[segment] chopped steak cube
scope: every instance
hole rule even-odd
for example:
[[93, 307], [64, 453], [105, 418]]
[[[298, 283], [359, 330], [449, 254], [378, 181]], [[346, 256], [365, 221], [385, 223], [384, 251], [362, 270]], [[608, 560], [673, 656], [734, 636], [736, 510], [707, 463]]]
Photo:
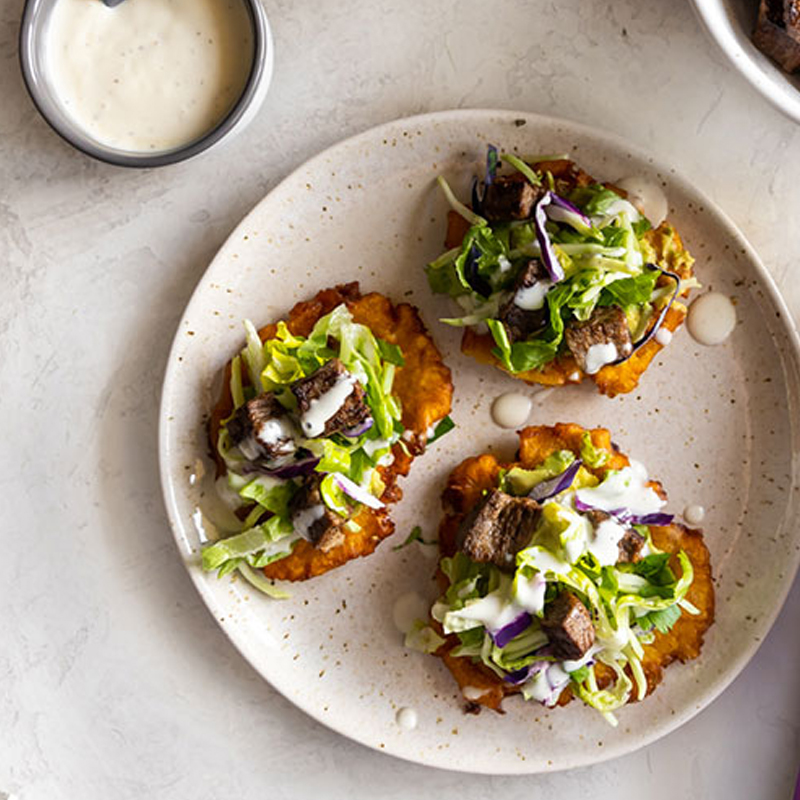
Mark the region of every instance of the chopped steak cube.
[[462, 551], [476, 562], [491, 562], [503, 571], [514, 572], [516, 554], [528, 544], [532, 537], [540, 517], [540, 507], [538, 503], [526, 497], [515, 497], [498, 490], [492, 490], [463, 522], [459, 537]]
[[297, 400], [303, 433], [310, 438], [325, 436], [355, 428], [370, 418], [370, 410], [364, 400], [366, 393], [356, 378], [347, 370], [339, 359], [335, 358], [323, 365], [311, 375], [296, 382], [291, 388]]
[[619, 552], [619, 563], [633, 563], [641, 560], [641, 551], [645, 543], [646, 539], [633, 529], [629, 528], [625, 530], [625, 534], [618, 544]]
[[238, 447], [250, 461], [264, 460], [270, 461], [291, 455], [296, 449], [293, 427], [286, 416], [286, 410], [276, 398], [273, 393], [269, 392], [252, 399], [238, 408], [226, 425], [232, 444]]
[[756, 46], [787, 72], [794, 72], [800, 69], [800, 34], [798, 33], [797, 16], [798, 9], [795, 3], [790, 9], [785, 9], [783, 0], [761, 0], [753, 40]]
[[791, 37], [797, 41], [800, 41], [800, 0], [784, 0], [784, 7], [783, 18], [787, 31]]
[[546, 607], [541, 623], [542, 628], [548, 636], [555, 658], [566, 660], [576, 660], [582, 657], [594, 643], [595, 633], [589, 612], [586, 607], [576, 595], [568, 591], [563, 591]]
[[542, 284], [542, 289], [549, 285], [549, 276], [540, 259], [530, 259], [522, 268], [513, 287], [513, 294], [499, 310], [498, 319], [505, 325], [510, 342], [524, 341], [545, 328], [549, 319], [549, 311], [543, 293], [540, 308], [525, 308], [524, 305], [538, 304], [538, 297], [526, 296], [525, 290], [529, 290], [537, 284]]
[[546, 190], [540, 187], [534, 187], [521, 173], [509, 176], [496, 178], [492, 183], [487, 186], [481, 207], [482, 213], [489, 221], [505, 221], [529, 219], [533, 214], [535, 205], [544, 194]]
[[624, 311], [618, 306], [596, 307], [587, 321], [583, 322], [574, 320], [568, 323], [565, 330], [565, 339], [580, 368], [588, 374], [595, 374], [603, 366], [631, 353], [632, 345], [630, 332]]
[[[623, 537], [619, 540], [618, 547], [619, 552], [618, 563], [633, 563], [640, 560], [640, 554], [645, 542], [645, 538], [632, 528], [626, 528]], [[595, 529], [603, 522], [611, 518], [609, 514], [599, 509], [594, 509], [586, 513]]]
[[310, 542], [321, 551], [325, 552], [343, 543], [345, 538], [344, 524], [346, 520], [327, 507], [324, 503], [319, 488], [323, 476], [315, 475], [304, 483], [290, 503], [290, 512], [295, 531]]

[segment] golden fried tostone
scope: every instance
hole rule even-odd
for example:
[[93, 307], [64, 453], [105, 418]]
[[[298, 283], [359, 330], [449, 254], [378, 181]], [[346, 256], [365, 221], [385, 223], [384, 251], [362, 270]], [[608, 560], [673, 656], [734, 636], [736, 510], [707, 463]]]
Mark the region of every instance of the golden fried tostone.
[[[317, 321], [342, 303], [346, 304], [356, 322], [368, 326], [375, 335], [401, 348], [406, 364], [396, 370], [393, 392], [402, 402], [402, 422], [406, 430], [403, 441], [405, 449], [398, 442], [393, 448], [394, 461], [391, 465], [377, 468], [386, 487], [381, 499], [386, 504], [400, 501], [403, 492], [397, 485], [398, 476], [407, 475], [414, 457], [425, 452], [428, 428], [450, 413], [453, 388], [451, 376], [416, 309], [408, 304], [393, 305], [387, 298], [377, 293], [361, 295], [358, 282], [352, 282], [321, 291], [312, 300], [295, 304], [286, 320], [287, 327], [294, 335], [307, 336]], [[386, 508], [374, 510], [363, 505], [353, 519], [361, 528], [357, 531], [348, 531], [343, 544], [323, 552], [304, 540], [297, 544], [290, 555], [264, 567], [264, 573], [269, 579], [296, 581], [315, 577], [354, 558], [372, 553], [380, 541], [392, 534], [395, 528]], [[215, 449], [221, 424], [234, 411], [230, 389], [230, 361], [226, 366], [221, 396], [213, 411], [209, 424], [209, 437], [219, 476], [225, 473], [225, 466]], [[262, 342], [276, 335], [277, 325], [273, 324], [260, 329], [259, 334]]]
[[[495, 343], [490, 333], [479, 333], [471, 328], [464, 328], [461, 351], [482, 363], [492, 364], [526, 383], [553, 386], [582, 382], [586, 378], [594, 381], [601, 393], [611, 397], [632, 391], [638, 384], [639, 378], [663, 346], [653, 338], [622, 364], [605, 366], [594, 375], [588, 375], [579, 368], [573, 356], [567, 351], [540, 369], [514, 373], [507, 371], [493, 353]], [[662, 268], [678, 274], [684, 281], [692, 277], [694, 260], [685, 248], [678, 232], [665, 220], [659, 227], [646, 233], [644, 239], [649, 250], [648, 260]], [[556, 194], [566, 195], [574, 188], [593, 184], [595, 180], [569, 160], [539, 162], [535, 165], [538, 170], [551, 173], [554, 178]], [[454, 211], [449, 211], [445, 245], [448, 249], [458, 247], [470, 225]], [[687, 313], [683, 304], [672, 304], [661, 326], [673, 333], [683, 323]], [[674, 287], [674, 281], [662, 274], [656, 285]], [[604, 184], [623, 197], [627, 196], [625, 191], [611, 184]], [[680, 296], [687, 297], [688, 289]]]
[[[662, 679], [664, 668], [674, 660], [684, 661], [694, 659], [699, 655], [705, 633], [714, 620], [714, 594], [709, 554], [700, 531], [673, 522], [670, 526], [650, 526], [653, 543], [661, 550], [675, 554], [682, 549], [693, 564], [694, 580], [685, 597], [700, 611], [698, 615], [683, 614], [667, 635], [656, 631], [654, 643], [645, 646], [642, 663], [650, 694]], [[582, 437], [587, 430], [576, 424], [558, 424], [552, 427], [542, 426], [527, 427], [520, 432], [519, 461], [501, 465], [493, 455], [485, 454], [469, 458], [456, 467], [449, 477], [443, 496], [446, 514], [439, 528], [440, 556], [455, 555], [457, 532], [462, 521], [486, 490], [496, 487], [500, 470], [514, 467], [533, 468], [555, 451], [572, 450], [579, 457]], [[508, 684], [481, 663], [473, 663], [469, 657], [453, 657], [450, 652], [460, 644], [458, 637], [451, 633], [437, 652], [462, 688], [473, 687], [484, 692], [474, 703], [499, 711], [504, 696], [520, 692], [522, 688]], [[607, 430], [598, 427], [589, 431], [595, 446], [612, 453], [604, 467], [586, 469], [601, 480], [609, 470], [618, 470], [630, 464], [628, 458], [616, 449]], [[599, 686], [604, 687], [612, 681], [613, 673], [610, 668], [598, 663], [596, 670]], [[574, 697], [571, 688], [565, 688], [557, 704], [564, 705]], [[442, 592], [449, 586], [447, 577], [440, 570], [438, 577]], [[670, 565], [677, 575], [682, 574], [677, 558], [672, 558]], [[666, 500], [666, 495], [658, 482], [651, 482], [651, 486]], [[440, 624], [433, 622], [439, 633], [443, 633]]]

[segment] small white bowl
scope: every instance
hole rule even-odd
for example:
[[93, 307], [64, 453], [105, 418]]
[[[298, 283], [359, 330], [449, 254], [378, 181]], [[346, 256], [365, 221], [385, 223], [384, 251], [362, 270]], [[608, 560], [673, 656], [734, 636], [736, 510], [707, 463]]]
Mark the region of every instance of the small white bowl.
[[89, 156], [118, 166], [147, 168], [167, 165], [188, 159], [206, 150], [243, 129], [253, 118], [263, 102], [271, 80], [273, 65], [273, 42], [270, 28], [261, 0], [242, 0], [248, 10], [253, 31], [254, 49], [251, 71], [240, 98], [224, 119], [200, 137], [176, 148], [155, 152], [141, 152], [118, 149], [98, 142], [79, 126], [64, 110], [55, 94], [45, 68], [45, 46], [47, 25], [50, 14], [57, 0], [27, 0], [21, 24], [19, 53], [23, 77], [32, 100], [48, 124], [66, 141]]
[[734, 66], [768, 101], [796, 122], [800, 122], [800, 75], [787, 74], [764, 54], [754, 46], [752, 39], [758, 8], [757, 0], [691, 0], [692, 6], [711, 39], [718, 45]]

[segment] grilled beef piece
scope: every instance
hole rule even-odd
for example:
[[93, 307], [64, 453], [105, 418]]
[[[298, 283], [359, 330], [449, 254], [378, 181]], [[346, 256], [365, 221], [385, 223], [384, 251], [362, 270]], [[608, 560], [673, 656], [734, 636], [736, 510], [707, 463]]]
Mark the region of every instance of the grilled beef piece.
[[544, 329], [547, 325], [549, 318], [549, 311], [545, 301], [540, 309], [526, 309], [519, 306], [515, 301], [520, 290], [528, 289], [538, 282], [544, 280], [549, 280], [549, 276], [541, 261], [535, 258], [529, 260], [522, 268], [513, 287], [513, 294], [500, 309], [498, 313], [498, 318], [505, 326], [510, 342], [524, 341]]
[[548, 637], [555, 658], [563, 660], [576, 660], [582, 657], [594, 643], [595, 633], [589, 612], [586, 607], [574, 593], [562, 591], [546, 608], [540, 625]]
[[491, 562], [504, 571], [513, 572], [515, 568], [515, 557], [518, 551], [524, 548], [531, 539], [540, 518], [540, 505], [528, 497], [514, 497], [496, 489], [489, 492], [464, 521], [459, 532], [460, 549], [476, 562]]
[[487, 186], [481, 206], [482, 215], [491, 221], [501, 221], [522, 220], [530, 218], [533, 214], [535, 205], [545, 193], [546, 189], [534, 186], [523, 176], [518, 173], [510, 176], [499, 177]]
[[588, 320], [584, 322], [574, 320], [568, 323], [565, 330], [565, 339], [580, 368], [588, 374], [593, 374], [600, 369], [596, 363], [587, 363], [587, 354], [593, 345], [613, 344], [616, 349], [616, 355], [611, 361], [629, 355], [632, 350], [631, 336], [624, 311], [618, 306], [596, 307]]
[[619, 563], [634, 563], [641, 560], [641, 551], [644, 546], [646, 541], [644, 537], [642, 536], [632, 528], [628, 528], [618, 544], [619, 552]]
[[[310, 437], [326, 436], [355, 427], [365, 422], [370, 416], [370, 411], [364, 400], [365, 392], [359, 382], [349, 373], [340, 360], [335, 358], [323, 365], [311, 375], [296, 382], [291, 388], [298, 402], [298, 409], [304, 434]], [[324, 422], [324, 427], [321, 431], [312, 416], [319, 411], [313, 408], [317, 402], [327, 402], [322, 397], [331, 391], [335, 391], [338, 383], [349, 380], [352, 389], [342, 402], [331, 407], [319, 422]]]
[[[618, 563], [633, 563], [641, 559], [641, 551], [645, 543], [645, 538], [632, 528], [626, 528], [623, 536], [618, 543], [618, 550], [619, 552]], [[609, 514], [601, 510], [593, 509], [585, 514], [590, 519], [592, 526], [596, 529], [602, 522], [611, 518]]]
[[239, 447], [245, 457], [252, 461], [263, 460], [269, 461], [289, 456], [297, 450], [292, 426], [286, 415], [286, 410], [275, 397], [273, 393], [269, 392], [252, 399], [239, 407], [231, 419], [225, 424], [232, 444]]
[[318, 474], [306, 481], [291, 500], [289, 509], [295, 531], [321, 551], [326, 552], [344, 542], [345, 538], [344, 524], [346, 520], [334, 512], [325, 505], [319, 490], [322, 476]]
[[761, 0], [753, 40], [756, 46], [787, 72], [794, 72], [800, 69], [800, 10], [797, 3], [790, 0]]
[[797, 41], [800, 41], [800, 0], [783, 0], [784, 9], [783, 12], [783, 18], [787, 31], [791, 37]]

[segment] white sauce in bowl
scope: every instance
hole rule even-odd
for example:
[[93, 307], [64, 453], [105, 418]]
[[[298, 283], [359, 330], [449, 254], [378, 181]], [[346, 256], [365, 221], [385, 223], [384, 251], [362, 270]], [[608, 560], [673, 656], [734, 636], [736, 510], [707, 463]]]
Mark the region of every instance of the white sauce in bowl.
[[499, 427], [511, 429], [517, 428], [527, 423], [532, 407], [532, 402], [530, 398], [523, 394], [515, 392], [508, 392], [497, 397], [492, 404], [491, 413], [493, 420]]
[[725, 341], [734, 330], [736, 323], [736, 310], [730, 299], [726, 295], [716, 292], [708, 292], [695, 299], [690, 306], [687, 319], [687, 328], [691, 336], [700, 344], [710, 346], [718, 345]]
[[115, 8], [107, 8], [100, 0], [57, 0], [48, 23], [46, 42], [46, 71], [66, 113], [98, 143], [123, 150], [141, 152], [167, 151], [190, 143], [214, 128], [229, 112], [243, 92], [253, 64], [254, 52], [252, 24], [244, 0], [127, 0]]
[[649, 221], [653, 228], [657, 228], [667, 217], [668, 209], [668, 201], [661, 187], [656, 183], [642, 176], [632, 176], [619, 181], [616, 185], [627, 193], [630, 200]]

